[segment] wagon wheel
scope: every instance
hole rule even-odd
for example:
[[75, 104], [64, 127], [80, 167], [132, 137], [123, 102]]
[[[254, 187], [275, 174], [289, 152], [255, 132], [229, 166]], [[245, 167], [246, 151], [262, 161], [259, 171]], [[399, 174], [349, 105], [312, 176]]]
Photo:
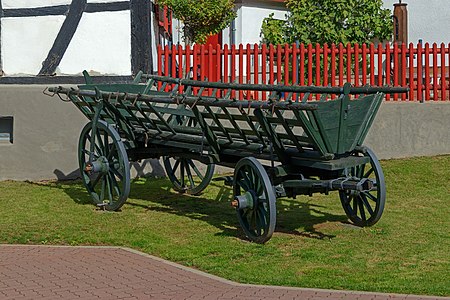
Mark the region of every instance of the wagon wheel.
[[105, 122], [100, 120], [97, 123], [95, 133], [92, 129], [92, 122], [88, 123], [83, 129], [80, 136], [79, 145], [79, 165], [83, 182], [96, 205], [104, 207], [106, 210], [115, 211], [123, 205], [127, 198], [130, 190], [130, 171], [128, 157], [123, 143], [117, 131]]
[[167, 156], [163, 158], [164, 166], [168, 177], [171, 181], [175, 190], [181, 193], [187, 193], [193, 195], [198, 195], [208, 186], [214, 174], [215, 164], [207, 164], [205, 169], [201, 167], [202, 163], [198, 161], [191, 159], [179, 157], [172, 158]]
[[250, 240], [257, 243], [264, 243], [270, 239], [274, 231], [276, 222], [276, 196], [272, 185], [267, 173], [259, 161], [252, 157], [242, 159], [237, 163], [234, 174], [233, 185], [233, 191], [234, 199], [232, 204], [236, 209], [239, 221], [245, 233]]
[[349, 175], [362, 179], [368, 178], [374, 183], [373, 188], [368, 191], [340, 191], [340, 199], [345, 212], [350, 220], [356, 225], [361, 227], [374, 225], [381, 217], [385, 205], [386, 191], [384, 176], [380, 163], [372, 150], [367, 148], [366, 154], [358, 153], [359, 156], [368, 156], [370, 159], [370, 163], [357, 166], [350, 169]]

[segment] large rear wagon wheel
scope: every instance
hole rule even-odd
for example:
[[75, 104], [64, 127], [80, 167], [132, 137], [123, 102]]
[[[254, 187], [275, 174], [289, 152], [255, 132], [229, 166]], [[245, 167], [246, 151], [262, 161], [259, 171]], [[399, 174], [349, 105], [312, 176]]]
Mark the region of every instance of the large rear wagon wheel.
[[258, 160], [252, 157], [240, 159], [235, 168], [233, 183], [233, 191], [234, 199], [232, 202], [232, 206], [236, 207], [237, 214], [240, 224], [248, 238], [252, 241], [258, 243], [264, 243], [270, 239], [274, 231], [276, 223], [276, 196], [271, 182], [264, 168]]
[[163, 158], [164, 166], [168, 177], [172, 183], [175, 190], [181, 193], [185, 193], [193, 195], [198, 195], [208, 186], [214, 174], [215, 165], [211, 164], [205, 165], [198, 161], [192, 159], [180, 157], [176, 157], [172, 158], [167, 156]]
[[340, 199], [345, 212], [349, 219], [356, 225], [362, 227], [371, 226], [378, 222], [384, 210], [386, 195], [386, 189], [383, 171], [377, 158], [371, 149], [367, 148], [365, 153], [358, 153], [357, 155], [370, 157], [370, 163], [357, 166], [350, 169], [349, 175], [353, 176], [359, 179], [369, 179], [373, 182], [373, 187], [371, 190], [359, 192], [360, 191], [339, 191]]
[[93, 199], [94, 203], [110, 211], [116, 211], [124, 204], [129, 194], [130, 188], [130, 170], [128, 156], [123, 143], [117, 131], [110, 125], [103, 121], [99, 120], [94, 131], [92, 129], [92, 122], [88, 123], [82, 130], [80, 136], [78, 153], [79, 159], [79, 165], [83, 182], [87, 190]]

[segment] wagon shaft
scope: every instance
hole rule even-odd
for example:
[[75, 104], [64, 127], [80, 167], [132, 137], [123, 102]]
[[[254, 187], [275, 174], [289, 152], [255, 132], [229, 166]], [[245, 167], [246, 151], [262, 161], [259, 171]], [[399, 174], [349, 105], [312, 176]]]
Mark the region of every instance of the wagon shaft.
[[[207, 187], [214, 173], [214, 164], [235, 168], [233, 177], [225, 177], [233, 187], [232, 207], [236, 209], [239, 221], [247, 237], [253, 241], [263, 243], [270, 239], [275, 229], [276, 212], [275, 199], [281, 196], [295, 197], [302, 194], [308, 195], [338, 191], [345, 212], [351, 221], [358, 226], [370, 226], [378, 221], [383, 211], [386, 194], [382, 170], [374, 153], [362, 145], [386, 93], [407, 92], [405, 88], [383, 87], [353, 87], [349, 84], [339, 87], [260, 85], [196, 81], [141, 74], [132, 83], [93, 85], [85, 72], [87, 84], [74, 88], [55, 87], [48, 90], [64, 100], [73, 102], [91, 122], [82, 131], [79, 147], [79, 160], [84, 184], [95, 202], [110, 210], [117, 210], [124, 204], [129, 192], [130, 178], [128, 161], [163, 157], [165, 169], [176, 190], [182, 193], [199, 194]], [[269, 101], [239, 100], [231, 98], [241, 91], [270, 94]], [[312, 94], [320, 95], [320, 101], [307, 101]], [[214, 97], [202, 95], [206, 88], [212, 90]], [[338, 94], [337, 100], [326, 100], [329, 94]], [[167, 92], [169, 85], [174, 86]]]

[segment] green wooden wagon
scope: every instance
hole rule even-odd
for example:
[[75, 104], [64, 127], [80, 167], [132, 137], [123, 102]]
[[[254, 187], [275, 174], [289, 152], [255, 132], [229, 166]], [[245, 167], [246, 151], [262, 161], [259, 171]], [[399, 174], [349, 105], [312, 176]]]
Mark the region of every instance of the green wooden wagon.
[[[383, 212], [386, 196], [385, 182], [382, 169], [374, 153], [362, 144], [386, 93], [407, 92], [402, 88], [351, 87], [349, 83], [341, 87], [332, 87], [261, 85], [205, 82], [139, 74], [134, 83], [96, 85], [91, 83], [89, 75], [85, 74], [87, 83], [76, 88], [55, 87], [48, 90], [65, 100], [73, 102], [90, 121], [82, 130], [79, 141], [78, 156], [82, 179], [87, 190], [96, 204], [108, 210], [118, 210], [127, 199], [130, 189], [130, 162], [150, 158], [162, 158], [168, 176], [177, 191], [196, 195], [202, 192], [213, 178], [215, 164], [234, 168], [234, 176], [222, 177], [234, 189], [231, 204], [236, 210], [239, 222], [248, 238], [256, 243], [264, 243], [270, 239], [275, 229], [276, 219], [276, 198], [281, 197], [292, 197], [337, 191], [346, 215], [356, 226], [371, 226], [379, 220]], [[236, 100], [231, 96], [242, 90], [270, 94], [268, 101]], [[320, 95], [320, 101], [307, 101], [311, 95]], [[203, 96], [205, 89], [213, 89], [213, 96]], [[170, 92], [165, 92], [167, 84], [174, 85]], [[338, 95], [336, 100], [328, 100], [330, 94]], [[142, 78], [147, 80], [140, 84]]]

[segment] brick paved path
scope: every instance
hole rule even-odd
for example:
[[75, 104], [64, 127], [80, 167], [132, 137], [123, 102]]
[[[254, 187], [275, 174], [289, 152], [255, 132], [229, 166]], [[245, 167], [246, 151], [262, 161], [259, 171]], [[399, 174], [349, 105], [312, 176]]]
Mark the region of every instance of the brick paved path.
[[0, 245], [0, 299], [142, 299], [265, 299], [358, 299], [362, 300], [377, 299], [450, 299], [450, 298], [426, 297], [407, 295], [309, 289], [248, 285], [238, 284], [129, 249], [110, 247], [65, 247]]

